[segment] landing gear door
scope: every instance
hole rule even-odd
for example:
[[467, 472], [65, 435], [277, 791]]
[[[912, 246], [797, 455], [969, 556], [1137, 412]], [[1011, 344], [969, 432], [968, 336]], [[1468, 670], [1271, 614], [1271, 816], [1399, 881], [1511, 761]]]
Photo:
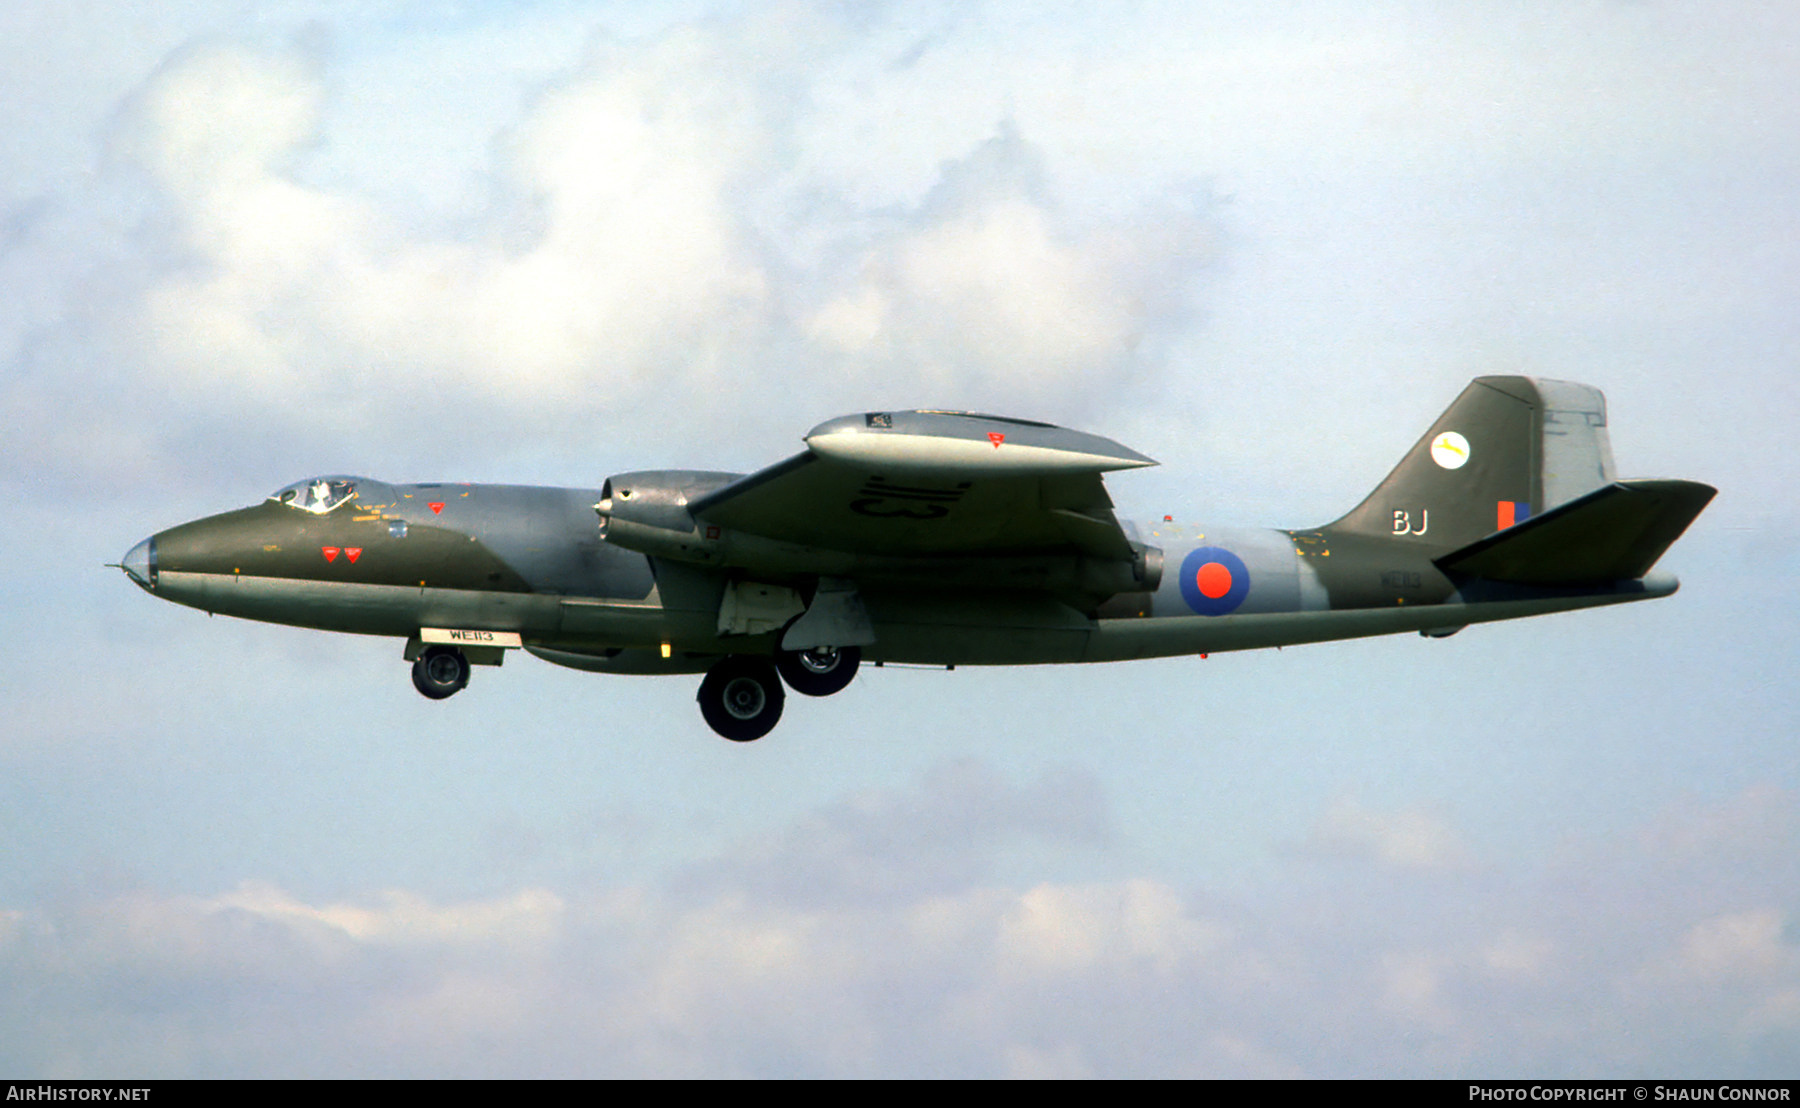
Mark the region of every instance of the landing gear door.
[[812, 602], [803, 615], [788, 628], [782, 639], [782, 648], [790, 651], [872, 645], [876, 638], [864, 604], [853, 583], [848, 580], [822, 577]]

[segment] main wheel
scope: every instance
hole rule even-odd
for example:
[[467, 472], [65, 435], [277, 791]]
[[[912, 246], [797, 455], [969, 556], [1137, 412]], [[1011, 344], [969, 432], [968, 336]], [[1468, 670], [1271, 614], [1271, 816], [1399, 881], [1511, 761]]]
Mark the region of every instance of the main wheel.
[[420, 693], [433, 700], [448, 698], [466, 686], [470, 675], [470, 664], [461, 651], [454, 647], [445, 645], [436, 645], [427, 649], [414, 663], [412, 672], [413, 682]]
[[850, 646], [839, 648], [826, 647], [797, 651], [778, 651], [775, 657], [775, 664], [781, 676], [793, 690], [807, 696], [820, 697], [832, 695], [844, 689], [853, 679], [860, 663], [860, 647]]
[[785, 694], [775, 667], [763, 658], [729, 657], [714, 665], [708, 672], [699, 689], [697, 699], [706, 722], [718, 735], [735, 742], [748, 742], [766, 735], [780, 719]]

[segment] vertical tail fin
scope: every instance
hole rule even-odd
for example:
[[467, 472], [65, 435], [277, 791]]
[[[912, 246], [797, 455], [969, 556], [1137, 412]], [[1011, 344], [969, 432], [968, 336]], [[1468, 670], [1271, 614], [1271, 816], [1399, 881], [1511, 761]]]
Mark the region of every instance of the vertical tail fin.
[[1451, 551], [1605, 486], [1613, 480], [1613, 464], [1602, 392], [1585, 384], [1520, 377], [1481, 377], [1472, 382], [1377, 488], [1357, 507], [1328, 528], [1336, 532], [1411, 539], [1427, 550]]

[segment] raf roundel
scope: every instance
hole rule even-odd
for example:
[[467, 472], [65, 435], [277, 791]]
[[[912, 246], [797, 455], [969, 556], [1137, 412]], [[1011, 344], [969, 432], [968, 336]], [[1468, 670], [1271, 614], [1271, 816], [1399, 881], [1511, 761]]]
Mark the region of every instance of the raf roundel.
[[1190, 552], [1183, 560], [1180, 583], [1183, 599], [1192, 610], [1200, 615], [1218, 616], [1232, 613], [1242, 604], [1250, 588], [1250, 575], [1243, 560], [1230, 551], [1219, 547], [1200, 547]]

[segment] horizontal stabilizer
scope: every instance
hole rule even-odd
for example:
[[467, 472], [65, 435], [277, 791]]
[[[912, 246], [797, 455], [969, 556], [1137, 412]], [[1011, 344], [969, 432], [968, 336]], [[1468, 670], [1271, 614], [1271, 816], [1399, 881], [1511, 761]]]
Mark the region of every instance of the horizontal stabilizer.
[[1447, 573], [1522, 584], [1546, 586], [1588, 586], [1643, 577], [1713, 498], [1717, 490], [1702, 483], [1679, 480], [1633, 480], [1612, 483], [1434, 560]]

